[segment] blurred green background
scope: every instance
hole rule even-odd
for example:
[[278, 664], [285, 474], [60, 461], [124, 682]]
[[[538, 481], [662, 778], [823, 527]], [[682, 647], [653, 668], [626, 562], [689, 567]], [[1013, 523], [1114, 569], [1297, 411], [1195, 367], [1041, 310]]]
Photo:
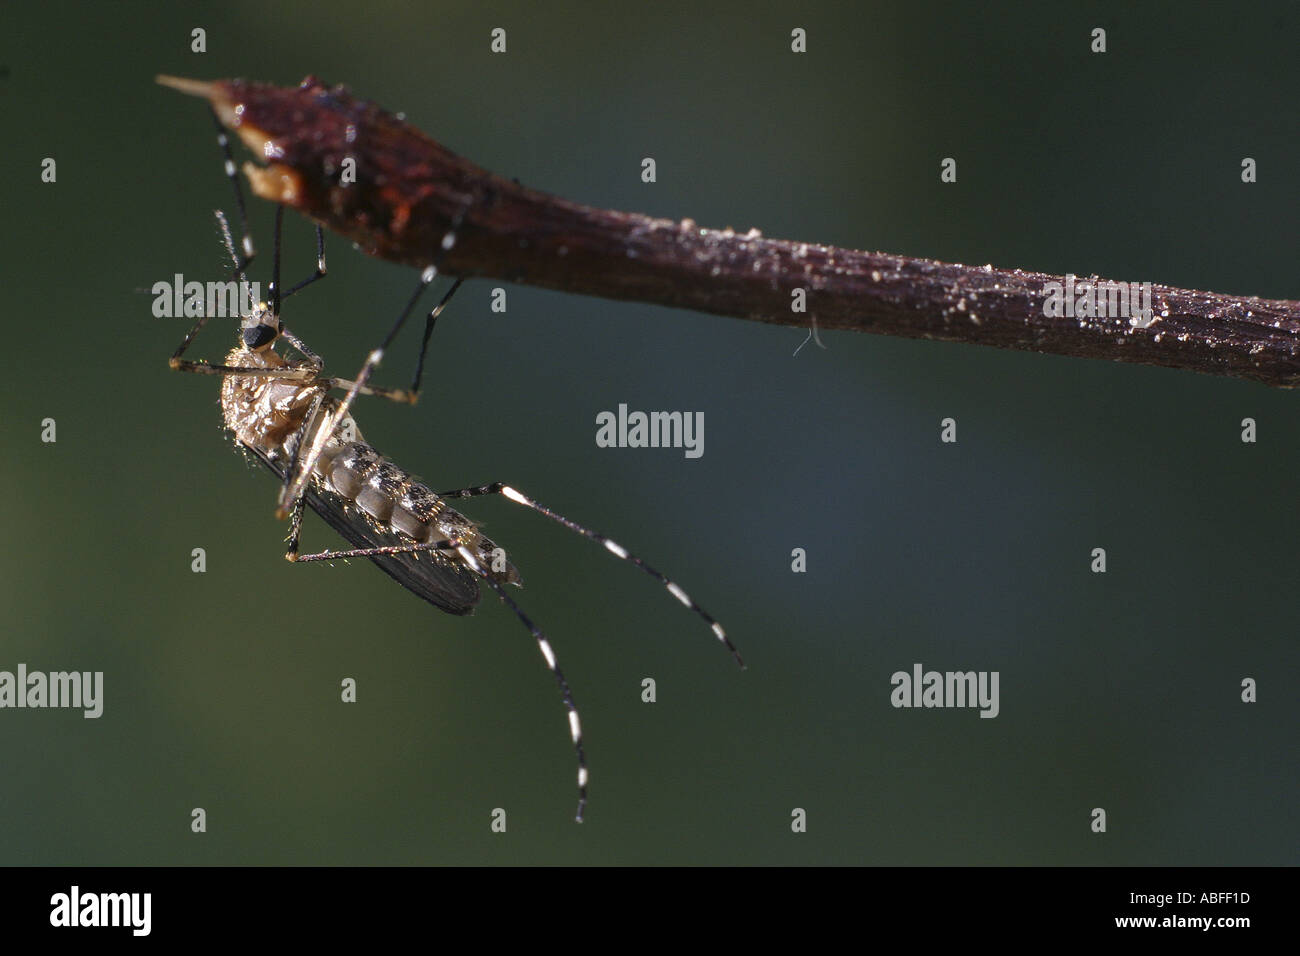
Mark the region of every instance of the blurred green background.
[[[526, 631], [490, 597], [468, 620], [438, 614], [366, 564], [291, 567], [285, 562], [272, 478], [235, 455], [220, 428], [216, 381], [167, 371], [184, 323], [152, 317], [149, 286], [176, 273], [208, 279], [223, 262], [211, 210], [232, 205], [201, 104], [154, 85], [153, 74], [345, 82], [483, 166], [574, 200], [793, 238], [950, 260], [1296, 299], [1298, 7], [1103, 4], [653, 4], [242, 3], [180, 6], [6, 4], [0, 40], [5, 306], [0, 668], [104, 670], [105, 712], [0, 710], [0, 864], [706, 863], [1277, 864], [1297, 862], [1295, 585], [1300, 419], [1295, 396], [1253, 384], [1158, 369], [837, 333], [791, 357], [804, 334], [785, 328], [510, 286], [507, 314], [488, 311], [492, 280], [469, 283], [435, 333], [430, 387], [416, 409], [368, 401], [357, 417], [377, 448], [442, 488], [503, 479], [625, 543], [671, 573], [727, 626], [751, 665], [740, 674], [702, 626], [644, 578], [589, 544], [503, 501], [469, 507], [524, 571], [520, 603], [550, 632], [582, 711], [593, 778], [588, 823], [573, 824], [573, 763], [557, 694]], [[414, 274], [332, 242], [329, 279], [292, 301], [285, 320], [341, 374], [353, 373], [407, 296]], [[892, 709], [889, 676], [913, 665], [1001, 672], [1001, 715]], [[705, 412], [706, 454], [596, 448], [595, 413], [618, 406]], [[310, 227], [290, 216], [286, 276], [311, 271]], [[410, 331], [379, 375], [388, 385], [408, 382], [417, 336]], [[194, 353], [216, 359], [234, 338], [217, 322]], [[319, 521], [308, 519], [307, 548], [341, 546]], [[255, 232], [269, 252], [270, 207], [255, 202]], [[1088, 54], [1092, 27], [1108, 29], [1110, 53]], [[360, 682], [356, 706], [337, 702], [343, 676]], [[956, 447], [937, 441], [944, 416], [960, 422]], [[958, 158], [959, 183], [938, 183], [943, 156]], [[509, 53], [489, 54], [489, 30], [506, 27]], [[1258, 159], [1259, 183], [1239, 183], [1241, 157]], [[809, 31], [807, 55], [787, 51], [793, 26]], [[1238, 702], [1244, 676], [1259, 680], [1259, 704]], [[1090, 550], [1108, 550], [1109, 573], [1088, 573]], [[641, 157], [657, 158], [659, 183], [640, 183]], [[190, 834], [190, 808], [206, 808], [209, 832]], [[1091, 808], [1108, 810], [1109, 833], [1089, 832]], [[508, 834], [489, 832], [491, 808], [508, 810]], [[1257, 445], [1238, 440], [1245, 416], [1260, 422]], [[808, 573], [790, 573], [793, 547], [808, 549]], [[808, 833], [789, 832], [793, 807], [808, 810]], [[207, 54], [189, 52], [191, 28], [207, 30]], [[57, 184], [38, 181], [45, 156], [58, 160]], [[657, 679], [659, 703], [639, 701], [645, 676]], [[57, 444], [39, 441], [43, 418], [57, 419]], [[193, 547], [207, 549], [207, 573], [190, 572]]]

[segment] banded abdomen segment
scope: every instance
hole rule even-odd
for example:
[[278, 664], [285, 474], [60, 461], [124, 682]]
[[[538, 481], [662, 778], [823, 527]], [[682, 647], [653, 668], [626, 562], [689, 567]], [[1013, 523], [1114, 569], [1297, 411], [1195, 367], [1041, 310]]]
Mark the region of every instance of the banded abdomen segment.
[[483, 535], [472, 521], [447, 505], [444, 500], [363, 441], [340, 442], [324, 451], [317, 465], [317, 475], [325, 481], [329, 489], [353, 503], [374, 522], [419, 543], [430, 544], [455, 538], [477, 558], [483, 570], [502, 582], [520, 584], [519, 573], [492, 541]]

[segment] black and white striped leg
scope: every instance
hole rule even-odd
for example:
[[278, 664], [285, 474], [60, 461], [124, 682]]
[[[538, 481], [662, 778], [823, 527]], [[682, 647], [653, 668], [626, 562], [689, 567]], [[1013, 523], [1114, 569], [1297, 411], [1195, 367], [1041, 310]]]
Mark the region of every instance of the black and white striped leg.
[[239, 175], [232, 154], [228, 135], [215, 110], [209, 107], [209, 112], [217, 133], [217, 141], [223, 153], [224, 165], [224, 172], [234, 191], [241, 230], [241, 242], [242, 256], [236, 256], [236, 273], [243, 273], [254, 259], [256, 254], [251, 235], [249, 231], [245, 199], [239, 180]]
[[728, 650], [742, 669], [746, 667], [738, 651], [726, 634], [720, 623], [690, 598], [680, 586], [644, 561], [605, 535], [595, 532], [544, 506], [505, 483], [497, 482], [491, 484], [438, 493], [444, 499], [476, 497], [497, 494], [534, 511], [562, 525], [572, 531], [600, 544], [613, 555], [636, 566], [662, 584], [672, 596], [706, 622], [715, 636]]
[[293, 506], [286, 558], [292, 562], [303, 563], [362, 557], [370, 558], [386, 555], [426, 551], [455, 551], [466, 564], [491, 587], [533, 636], [548, 668], [554, 675], [567, 713], [570, 733], [577, 760], [577, 785], [579, 798], [576, 816], [577, 822], [583, 822], [588, 789], [589, 774], [583, 746], [580, 717], [569, 686], [559, 666], [549, 640], [541, 630], [508, 595], [499, 582], [485, 570], [471, 551], [457, 537], [434, 542], [323, 552], [305, 555], [297, 553], [305, 498], [299, 498]]
[[547, 637], [506, 592], [502, 585], [483, 569], [470, 550], [461, 545], [457, 550], [462, 559], [493, 589], [504, 604], [510, 609], [533, 636], [548, 668], [554, 676], [567, 712], [570, 733], [577, 760], [577, 775], [578, 805], [575, 818], [578, 823], [583, 822], [588, 791], [589, 775], [585, 755], [579, 713], [567, 681], [558, 665], [556, 656]]

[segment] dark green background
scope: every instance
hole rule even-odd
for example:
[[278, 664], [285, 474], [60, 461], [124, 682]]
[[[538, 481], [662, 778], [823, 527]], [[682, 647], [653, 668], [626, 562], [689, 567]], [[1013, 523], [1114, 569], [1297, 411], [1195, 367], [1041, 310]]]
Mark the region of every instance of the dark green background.
[[[152, 9], [142, 4], [6, 4], [0, 32], [4, 310], [0, 668], [104, 670], [106, 713], [95, 722], [69, 711], [0, 711], [0, 863], [1191, 863], [1296, 863], [1296, 597], [1300, 419], [1296, 396], [1252, 384], [1167, 370], [836, 333], [793, 358], [799, 330], [510, 286], [507, 315], [487, 310], [492, 281], [470, 282], [435, 334], [432, 382], [415, 410], [370, 400], [357, 413], [372, 443], [440, 488], [504, 478], [661, 564], [727, 625], [752, 666], [739, 674], [702, 626], [648, 581], [584, 541], [502, 501], [473, 507], [525, 572], [520, 601], [551, 634], [583, 712], [593, 777], [589, 822], [573, 825], [573, 763], [555, 690], [527, 633], [491, 599], [469, 620], [438, 614], [367, 565], [290, 567], [283, 559], [273, 480], [235, 456], [219, 426], [215, 381], [166, 370], [184, 324], [152, 317], [147, 287], [177, 272], [206, 279], [222, 264], [211, 211], [232, 204], [201, 104], [153, 85], [153, 74], [346, 82], [486, 167], [575, 200], [786, 237], [935, 258], [1288, 298], [1300, 296], [1296, 251], [1300, 10], [1292, 5], [1019, 4], [637, 5], [228, 2]], [[332, 243], [328, 280], [293, 301], [285, 319], [343, 375], [354, 371], [408, 293], [414, 274]], [[914, 664], [1001, 671], [1001, 716], [891, 709], [889, 676]], [[596, 448], [594, 415], [618, 406], [705, 412], [706, 455]], [[288, 273], [310, 271], [310, 228], [290, 216]], [[379, 379], [402, 385], [413, 363], [414, 334], [393, 351]], [[202, 337], [197, 354], [215, 358], [234, 339], [227, 324]], [[359, 680], [359, 704], [337, 702], [341, 677]], [[1088, 54], [1089, 30], [1108, 29], [1110, 53]], [[788, 53], [791, 27], [808, 29], [810, 53]], [[939, 184], [943, 156], [959, 159], [959, 184]], [[493, 26], [508, 29], [508, 55], [487, 52]], [[269, 250], [269, 207], [256, 203], [255, 229]], [[944, 416], [960, 422], [956, 447], [937, 441]], [[1243, 676], [1259, 680], [1260, 703], [1238, 702]], [[508, 835], [489, 833], [491, 808], [509, 811]], [[1258, 184], [1238, 181], [1242, 156], [1259, 161]], [[641, 157], [657, 158], [659, 183], [640, 183]], [[312, 519], [307, 546], [340, 546]], [[38, 182], [44, 156], [58, 159], [58, 184]], [[808, 549], [808, 574], [790, 573], [791, 548]], [[1258, 445], [1238, 440], [1244, 416], [1259, 421]], [[207, 809], [209, 832], [190, 834], [189, 810]], [[642, 677], [658, 680], [659, 703], [639, 702]], [[791, 808], [809, 811], [808, 834], [790, 833]], [[1087, 571], [1095, 546], [1109, 552], [1107, 575]], [[192, 27], [207, 29], [208, 53], [188, 52]], [[39, 442], [42, 418], [58, 420], [58, 444]], [[190, 573], [191, 548], [207, 549], [208, 573]], [[1096, 806], [1110, 813], [1105, 836], [1088, 830]]]

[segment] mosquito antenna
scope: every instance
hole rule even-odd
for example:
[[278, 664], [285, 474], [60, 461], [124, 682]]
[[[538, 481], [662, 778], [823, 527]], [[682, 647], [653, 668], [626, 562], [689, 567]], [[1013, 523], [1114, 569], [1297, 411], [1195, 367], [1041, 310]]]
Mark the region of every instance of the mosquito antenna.
[[219, 209], [214, 211], [222, 237], [223, 243], [230, 257], [233, 266], [235, 279], [242, 282], [246, 280], [245, 268], [247, 263], [241, 264], [241, 260], [235, 249], [233, 237], [225, 212]]
[[607, 536], [591, 530], [544, 506], [503, 482], [496, 482], [488, 485], [438, 493], [441, 498], [465, 498], [498, 494], [554, 521], [574, 532], [595, 541], [616, 557], [634, 565], [658, 581], [673, 597], [706, 622], [715, 636], [727, 649], [742, 669], [746, 668], [743, 659], [719, 622], [693, 600], [679, 585]]

